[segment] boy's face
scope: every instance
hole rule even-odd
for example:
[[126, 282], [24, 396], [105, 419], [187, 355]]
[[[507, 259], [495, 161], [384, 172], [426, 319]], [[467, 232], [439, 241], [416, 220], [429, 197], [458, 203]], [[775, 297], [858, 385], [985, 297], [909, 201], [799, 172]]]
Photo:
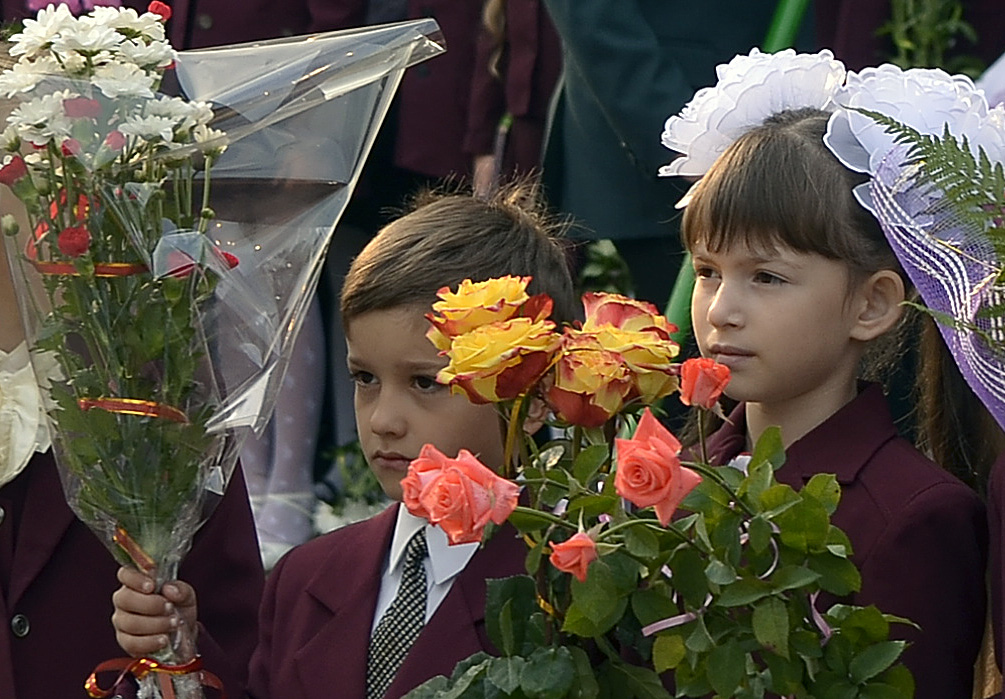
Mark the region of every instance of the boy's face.
[[436, 374], [448, 362], [424, 336], [429, 324], [418, 306], [366, 312], [347, 323], [348, 368], [355, 385], [355, 409], [358, 434], [366, 458], [386, 494], [397, 501], [402, 497], [400, 481], [424, 444], [430, 443], [451, 458], [462, 448], [469, 450], [494, 471], [502, 466], [504, 448], [499, 418], [494, 405], [474, 405], [464, 395], [452, 395], [447, 387], [436, 382]]
[[845, 264], [816, 254], [797, 252], [781, 245], [772, 251], [760, 251], [740, 244], [714, 253], [700, 244], [692, 250], [696, 279], [692, 300], [692, 320], [700, 353], [730, 367], [731, 377], [726, 393], [732, 398], [781, 408], [790, 407], [812, 410], [822, 396], [853, 392], [862, 345], [850, 337], [855, 318], [849, 293], [849, 274]]

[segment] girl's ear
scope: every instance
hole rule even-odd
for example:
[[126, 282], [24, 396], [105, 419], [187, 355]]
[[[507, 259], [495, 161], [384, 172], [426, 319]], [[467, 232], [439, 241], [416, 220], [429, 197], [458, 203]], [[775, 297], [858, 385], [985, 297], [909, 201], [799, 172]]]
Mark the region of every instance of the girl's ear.
[[523, 425], [524, 432], [529, 436], [533, 435], [544, 425], [548, 415], [548, 408], [545, 402], [540, 398], [534, 397], [530, 399], [527, 411], [527, 415]]
[[856, 340], [869, 341], [884, 334], [895, 327], [902, 313], [902, 304], [905, 299], [905, 288], [901, 275], [889, 269], [875, 272], [860, 285], [855, 295], [854, 308], [856, 312], [851, 330], [851, 337]]

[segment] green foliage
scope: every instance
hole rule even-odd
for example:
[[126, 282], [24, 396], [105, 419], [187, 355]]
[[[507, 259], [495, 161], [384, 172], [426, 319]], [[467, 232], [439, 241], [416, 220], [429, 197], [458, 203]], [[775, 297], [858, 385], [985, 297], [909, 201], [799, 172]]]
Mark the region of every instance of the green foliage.
[[578, 288], [582, 291], [606, 292], [630, 295], [634, 287], [630, 271], [627, 265], [618, 252], [613, 242], [607, 239], [601, 239], [588, 243], [585, 248], [586, 260], [580, 271], [578, 280]]
[[[573, 437], [544, 446], [523, 476], [534, 506], [519, 507], [510, 520], [529, 539], [528, 575], [489, 581], [485, 626], [501, 657], [479, 656], [457, 667], [451, 678], [437, 677], [410, 693], [411, 699], [505, 697], [524, 699], [579, 697], [670, 698], [665, 682], [672, 683], [676, 696], [763, 697], [767, 694], [801, 697], [913, 696], [913, 680], [898, 662], [904, 643], [888, 640], [891, 622], [903, 622], [875, 610], [838, 604], [825, 611], [819, 595], [847, 596], [861, 585], [847, 537], [829, 522], [841, 495], [834, 476], [816, 475], [800, 491], [777, 482], [774, 472], [785, 460], [778, 432], [770, 429], [758, 442], [746, 475], [735, 468], [688, 464], [704, 476], [668, 528], [661, 525], [648, 510], [625, 509], [622, 499], [602, 495], [611, 479], [610, 454], [572, 448]], [[582, 582], [550, 565], [545, 549], [583, 527], [593, 533], [600, 558], [591, 563]], [[561, 494], [566, 507], [553, 512], [538, 499], [553, 490]], [[646, 635], [643, 628], [658, 625]]]
[[977, 43], [977, 33], [972, 25], [965, 20], [963, 4], [957, 0], [890, 0], [891, 18], [880, 30], [880, 34], [889, 35], [895, 47], [895, 54], [889, 60], [904, 69], [914, 67], [943, 68], [952, 73], [964, 73], [974, 77], [980, 74], [984, 67], [981, 61], [975, 57], [962, 54], [960, 43], [961, 38], [971, 46]]

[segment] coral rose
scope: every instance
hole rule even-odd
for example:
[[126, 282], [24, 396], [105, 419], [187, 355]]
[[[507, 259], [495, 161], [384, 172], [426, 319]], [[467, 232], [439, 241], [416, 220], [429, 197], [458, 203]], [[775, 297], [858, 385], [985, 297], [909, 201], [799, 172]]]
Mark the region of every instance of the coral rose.
[[560, 358], [557, 363], [553, 382], [548, 388], [545, 395], [547, 402], [558, 417], [572, 424], [587, 427], [601, 426], [622, 408], [625, 398], [632, 388], [632, 376], [623, 364], [621, 356], [603, 349], [589, 336], [572, 333], [563, 338]]
[[447, 353], [450, 362], [437, 376], [437, 381], [451, 386], [452, 391], [465, 393], [472, 402], [481, 404], [513, 399], [527, 392], [551, 366], [553, 355], [561, 340], [551, 321], [534, 321], [528, 318], [513, 318], [507, 321], [482, 326], [454, 338]]
[[535, 321], [542, 320], [550, 315], [553, 301], [544, 293], [530, 298], [525, 291], [532, 277], [508, 276], [475, 283], [469, 279], [463, 280], [455, 293], [445, 286], [436, 293], [440, 300], [433, 304], [433, 313], [426, 315], [432, 326], [427, 336], [439, 350], [448, 350], [452, 338], [488, 324], [505, 321], [515, 317], [528, 317]]
[[658, 520], [665, 526], [669, 523], [677, 507], [684, 498], [702, 479], [700, 475], [691, 470], [681, 466], [678, 456], [681, 446], [678, 440], [660, 424], [647, 408], [644, 412], [634, 436], [630, 439], [616, 438], [617, 460], [615, 483], [617, 494], [641, 508], [653, 506]]
[[85, 226], [75, 226], [64, 229], [58, 236], [57, 241], [57, 245], [61, 253], [68, 257], [75, 258], [80, 256], [87, 252], [91, 241], [91, 237], [89, 232]]
[[695, 406], [711, 410], [716, 404], [730, 378], [730, 367], [717, 363], [713, 359], [703, 358], [687, 359], [681, 366], [680, 389], [680, 400], [686, 405]]
[[581, 582], [586, 581], [588, 565], [598, 558], [595, 541], [586, 532], [579, 532], [565, 541], [551, 544], [552, 552], [549, 558], [552, 565], [560, 571], [572, 574]]
[[423, 517], [443, 530], [451, 544], [479, 542], [485, 527], [490, 521], [501, 525], [516, 507], [520, 488], [516, 483], [500, 477], [466, 450], [461, 449], [456, 459], [447, 457], [433, 446], [427, 444], [422, 449], [418, 458], [410, 464], [408, 473], [402, 481], [403, 502], [412, 514]]

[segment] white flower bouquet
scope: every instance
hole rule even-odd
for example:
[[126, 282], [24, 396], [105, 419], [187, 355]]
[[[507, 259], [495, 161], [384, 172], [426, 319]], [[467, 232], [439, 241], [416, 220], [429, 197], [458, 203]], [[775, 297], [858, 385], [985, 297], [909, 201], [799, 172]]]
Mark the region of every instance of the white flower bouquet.
[[[22, 206], [17, 215], [6, 214], [2, 226], [34, 364], [55, 355], [63, 378], [42, 387], [67, 501], [120, 561], [148, 571], [160, 583], [173, 578], [194, 534], [224, 491], [246, 433], [265, 426], [308, 300], [317, 283], [325, 250], [404, 68], [443, 50], [433, 20], [178, 54], [165, 40], [163, 22], [171, 10], [157, 1], [147, 13], [101, 6], [76, 19], [65, 6], [45, 8], [12, 39], [13, 68], [0, 74], [0, 92], [14, 103], [0, 141], [4, 154], [0, 178]], [[159, 696], [163, 682], [180, 698], [202, 696], [200, 665], [188, 630], [182, 628], [164, 655], [123, 666], [141, 678], [141, 696]], [[93, 696], [105, 696], [93, 676], [87, 685]]]

